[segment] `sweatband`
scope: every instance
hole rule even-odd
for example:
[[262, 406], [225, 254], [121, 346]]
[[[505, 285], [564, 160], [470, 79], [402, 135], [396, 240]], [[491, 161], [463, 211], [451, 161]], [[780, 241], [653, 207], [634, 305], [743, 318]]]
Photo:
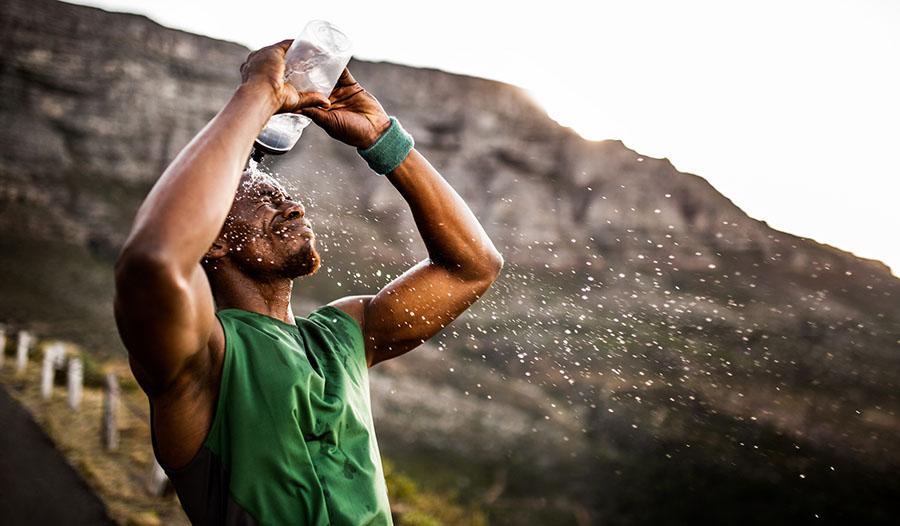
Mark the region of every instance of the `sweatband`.
[[402, 163], [414, 146], [414, 141], [411, 135], [404, 130], [396, 118], [391, 115], [389, 128], [369, 147], [365, 149], [357, 148], [358, 153], [367, 163], [372, 170], [381, 175], [389, 173]]

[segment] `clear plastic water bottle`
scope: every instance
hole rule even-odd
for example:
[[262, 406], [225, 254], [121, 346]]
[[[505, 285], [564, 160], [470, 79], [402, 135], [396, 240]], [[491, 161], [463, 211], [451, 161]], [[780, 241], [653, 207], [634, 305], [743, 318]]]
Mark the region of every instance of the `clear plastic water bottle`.
[[[300, 92], [318, 92], [328, 97], [351, 57], [351, 42], [345, 34], [327, 21], [315, 20], [308, 23], [299, 37], [295, 40], [285, 55], [285, 81], [291, 84]], [[293, 113], [285, 113], [272, 116], [255, 141], [255, 150], [271, 154], [282, 154], [292, 149], [301, 135], [304, 128], [310, 124], [310, 119], [302, 115]]]

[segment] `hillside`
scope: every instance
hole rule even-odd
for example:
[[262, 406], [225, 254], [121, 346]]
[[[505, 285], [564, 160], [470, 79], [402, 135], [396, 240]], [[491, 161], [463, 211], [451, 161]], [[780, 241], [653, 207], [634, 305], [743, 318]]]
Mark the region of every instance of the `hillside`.
[[[469, 203], [508, 262], [501, 280], [464, 316], [422, 349], [372, 369], [373, 400], [382, 451], [428, 483], [487, 503], [494, 523], [680, 523], [692, 520], [776, 522], [887, 520], [890, 499], [900, 497], [900, 484], [892, 474], [900, 466], [898, 384], [900, 364], [900, 283], [883, 264], [776, 230], [748, 216], [699, 176], [679, 172], [667, 160], [644, 157], [617, 141], [590, 142], [557, 125], [520, 89], [492, 81], [391, 64], [353, 61], [351, 71], [415, 137], [417, 146]], [[111, 265], [141, 199], [169, 161], [223, 104], [239, 81], [238, 67], [249, 51], [237, 45], [165, 28], [145, 18], [44, 0], [8, 0], [0, 8], [0, 116], [0, 321], [80, 342], [106, 357], [122, 354], [111, 317]], [[354, 151], [311, 127], [292, 154], [264, 162], [304, 200], [321, 242], [323, 270], [294, 287], [297, 314], [343, 295], [373, 292], [425, 255], [406, 205], [387, 181], [371, 175]]]

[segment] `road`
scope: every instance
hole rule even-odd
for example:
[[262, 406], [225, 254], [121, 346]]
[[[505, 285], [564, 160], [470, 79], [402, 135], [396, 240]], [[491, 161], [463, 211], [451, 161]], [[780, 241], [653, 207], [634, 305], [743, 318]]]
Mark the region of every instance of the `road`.
[[106, 515], [103, 505], [25, 410], [9, 396], [4, 387], [0, 385], [0, 523], [6, 526], [47, 524], [72, 525], [110, 525], [114, 524]]

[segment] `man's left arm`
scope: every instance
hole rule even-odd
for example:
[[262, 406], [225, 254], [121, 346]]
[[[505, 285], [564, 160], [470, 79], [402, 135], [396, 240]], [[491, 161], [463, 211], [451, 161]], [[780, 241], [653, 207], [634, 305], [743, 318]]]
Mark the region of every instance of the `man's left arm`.
[[362, 326], [369, 366], [408, 352], [430, 338], [457, 317], [482, 296], [498, 276], [503, 264], [503, 259], [466, 203], [420, 153], [413, 149], [403, 162], [386, 176], [408, 203], [429, 256], [398, 277], [373, 296], [352, 296], [330, 303], [354, 317]]
[[[429, 256], [395, 279], [375, 295], [345, 297], [329, 304], [346, 312], [360, 323], [364, 334], [366, 355], [369, 366], [405, 353], [429, 339], [473, 304], [497, 278], [504, 260], [466, 203], [420, 153], [414, 149], [386, 176], [408, 203]], [[366, 148], [372, 145], [391, 123], [380, 104], [345, 71], [330, 97], [331, 106], [327, 109], [307, 108], [302, 111], [333, 137], [352, 146]]]

